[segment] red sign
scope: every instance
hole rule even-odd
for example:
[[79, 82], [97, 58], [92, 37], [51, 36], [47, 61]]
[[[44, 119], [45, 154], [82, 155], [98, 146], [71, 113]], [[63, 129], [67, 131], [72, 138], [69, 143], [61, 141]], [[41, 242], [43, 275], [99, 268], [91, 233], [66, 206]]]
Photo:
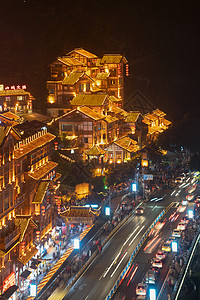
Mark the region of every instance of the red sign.
[[13, 271], [3, 282], [3, 293], [10, 287], [14, 285], [15, 285], [15, 274]]

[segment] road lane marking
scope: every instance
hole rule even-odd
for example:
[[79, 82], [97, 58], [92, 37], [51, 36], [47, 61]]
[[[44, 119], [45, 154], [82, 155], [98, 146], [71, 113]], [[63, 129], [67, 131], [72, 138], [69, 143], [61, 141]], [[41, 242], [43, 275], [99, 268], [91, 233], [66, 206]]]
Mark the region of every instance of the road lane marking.
[[129, 243], [129, 247], [130, 246], [139, 234], [143, 229], [145, 226], [142, 226], [142, 227], [138, 232], [131, 242]]
[[122, 246], [124, 246], [129, 240], [135, 232], [139, 227], [139, 224], [135, 229], [126, 240]]
[[153, 198], [149, 201], [153, 201], [157, 199], [157, 197]]
[[169, 195], [172, 196], [173, 196], [176, 191], [176, 189]]
[[157, 208], [157, 205], [153, 207], [152, 210], [152, 211]]
[[119, 252], [113, 261], [108, 268], [99, 279], [99, 281], [102, 277], [106, 278], [105, 277], [109, 271], [116, 261], [120, 255], [123, 247], [130, 239], [135, 232], [139, 227], [139, 224], [135, 229], [126, 240], [122, 246]]
[[[121, 249], [120, 251], [117, 255], [113, 261], [104, 274], [103, 277], [105, 277], [109, 271], [116, 261], [120, 255], [121, 253]], [[101, 276], [99, 280], [100, 280], [102, 276]]]
[[126, 252], [118, 264], [113, 272], [110, 277], [112, 277], [117, 270], [124, 259], [128, 253], [129, 252]]

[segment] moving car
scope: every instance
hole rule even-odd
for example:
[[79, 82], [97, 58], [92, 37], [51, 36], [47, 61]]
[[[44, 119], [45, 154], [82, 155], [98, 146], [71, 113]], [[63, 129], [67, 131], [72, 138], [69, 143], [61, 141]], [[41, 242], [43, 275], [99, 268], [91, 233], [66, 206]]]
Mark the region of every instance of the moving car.
[[183, 178], [182, 177], [178, 177], [175, 179], [175, 183], [182, 183], [183, 182]]
[[180, 222], [177, 227], [178, 230], [183, 230], [183, 232], [186, 228], [186, 226], [185, 222]]
[[174, 229], [172, 233], [173, 238], [174, 237], [179, 237], [177, 238], [181, 237], [181, 230], [178, 229]]
[[170, 241], [166, 241], [162, 246], [162, 250], [166, 252], [171, 252], [172, 248], [171, 250], [171, 242]]
[[138, 207], [136, 210], [136, 214], [141, 215], [144, 213], [144, 207]]
[[160, 261], [165, 259], [166, 257], [166, 255], [164, 251], [162, 250], [158, 250], [158, 252], [156, 254], [156, 259], [160, 260]]
[[143, 283], [138, 283], [137, 287], [136, 288], [136, 295], [141, 296], [139, 295], [144, 296], [142, 295], [146, 296], [147, 292], [147, 284]]
[[151, 264], [152, 262], [152, 266], [155, 267], [162, 268], [162, 261], [156, 258], [153, 258]]
[[186, 197], [186, 198], [188, 201], [192, 201], [194, 199], [195, 195], [196, 194], [188, 194]]
[[145, 275], [144, 282], [148, 284], [155, 284], [157, 279], [157, 273], [155, 271], [150, 269]]

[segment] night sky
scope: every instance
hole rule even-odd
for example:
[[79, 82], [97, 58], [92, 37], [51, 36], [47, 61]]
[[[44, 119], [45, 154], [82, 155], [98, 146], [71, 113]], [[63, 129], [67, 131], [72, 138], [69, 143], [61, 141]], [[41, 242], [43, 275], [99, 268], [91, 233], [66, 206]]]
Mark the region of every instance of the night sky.
[[62, 0], [14, 0], [6, 0], [1, 6], [0, 31], [0, 82], [7, 84], [27, 84], [28, 88], [40, 104], [46, 98], [46, 82], [48, 71], [48, 65], [58, 57], [63, 55], [77, 47], [82, 47], [101, 57], [104, 53], [120, 53], [125, 55], [129, 62], [130, 68], [130, 75], [126, 80], [125, 95], [127, 99], [138, 88], [158, 107], [167, 113], [169, 119], [174, 120], [182, 118], [185, 113], [199, 110], [200, 64], [199, 57], [200, 53], [199, 28], [200, 28], [199, 7], [198, 1], [153, 1], [149, 0], [129, 1], [121, 1], [103, 0], [99, 1], [83, 0], [72, 1]]

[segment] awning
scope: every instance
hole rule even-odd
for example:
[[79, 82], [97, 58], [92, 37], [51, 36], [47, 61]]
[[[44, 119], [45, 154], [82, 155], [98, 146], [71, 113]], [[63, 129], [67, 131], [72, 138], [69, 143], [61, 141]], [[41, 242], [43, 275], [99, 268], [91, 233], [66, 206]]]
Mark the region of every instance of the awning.
[[27, 277], [32, 273], [30, 272], [32, 271], [26, 270], [22, 272], [20, 276], [21, 277], [25, 279], [29, 278]]
[[30, 250], [32, 251], [27, 251], [25, 256], [21, 256], [20, 258], [17, 259], [24, 265], [26, 265], [31, 258], [35, 255], [37, 254], [38, 250], [37, 248], [33, 248], [33, 249]]
[[5, 291], [6, 292], [1, 295], [7, 299], [9, 299], [13, 294], [19, 287], [15, 285], [14, 285], [10, 287]]

